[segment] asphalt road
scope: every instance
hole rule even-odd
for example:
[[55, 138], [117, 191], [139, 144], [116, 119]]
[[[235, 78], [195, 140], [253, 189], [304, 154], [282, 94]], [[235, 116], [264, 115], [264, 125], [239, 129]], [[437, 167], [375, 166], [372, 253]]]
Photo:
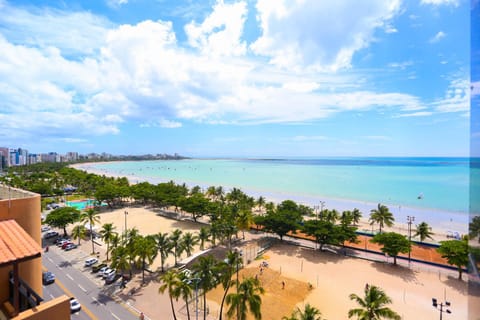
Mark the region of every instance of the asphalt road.
[[87, 258], [84, 253], [76, 249], [67, 252], [51, 246], [49, 252], [45, 252], [42, 257], [44, 267], [55, 274], [56, 278], [55, 284], [44, 286], [44, 299], [49, 300], [64, 294], [68, 296], [73, 296], [81, 303], [82, 307], [81, 311], [72, 315], [71, 319], [116, 320], [133, 320], [138, 319], [138, 315], [129, 310], [123, 305], [114, 301], [108, 294], [108, 292], [114, 291], [116, 284], [105, 286], [102, 280], [96, 278], [90, 272], [90, 268], [83, 267], [83, 261]]

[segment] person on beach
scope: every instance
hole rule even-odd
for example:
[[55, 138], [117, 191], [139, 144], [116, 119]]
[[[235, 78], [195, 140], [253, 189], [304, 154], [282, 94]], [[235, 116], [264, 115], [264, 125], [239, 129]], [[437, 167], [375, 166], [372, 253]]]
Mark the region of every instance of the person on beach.
[[282, 289], [285, 289], [285, 281], [282, 281]]

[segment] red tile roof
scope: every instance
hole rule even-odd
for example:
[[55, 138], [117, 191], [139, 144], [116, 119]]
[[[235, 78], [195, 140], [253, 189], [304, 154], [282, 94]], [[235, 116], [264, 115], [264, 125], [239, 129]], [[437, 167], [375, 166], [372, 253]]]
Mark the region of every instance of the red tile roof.
[[11, 264], [15, 261], [22, 260], [22, 261], [41, 256], [42, 249], [38, 243], [14, 220], [5, 220], [0, 222], [0, 266]]

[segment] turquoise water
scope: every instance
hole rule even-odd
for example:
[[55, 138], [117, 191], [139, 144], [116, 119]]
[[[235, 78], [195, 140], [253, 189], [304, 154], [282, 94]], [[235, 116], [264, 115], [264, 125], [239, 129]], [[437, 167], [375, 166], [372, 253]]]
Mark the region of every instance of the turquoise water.
[[[94, 206], [94, 200], [92, 199], [87, 199], [83, 200], [67, 201], [66, 204], [68, 206], [73, 207], [79, 210], [83, 210], [87, 208], [90, 208]], [[104, 205], [106, 204], [101, 204]]]
[[[90, 168], [104, 173], [129, 177], [132, 182], [147, 181], [154, 183], [172, 180], [178, 183], [185, 183], [190, 186], [199, 185], [204, 188], [212, 185], [224, 187], [227, 191], [234, 186], [251, 195], [262, 195], [269, 194], [284, 195], [283, 199], [304, 197], [320, 199], [324, 198], [388, 204], [398, 206], [440, 210], [463, 213], [468, 212], [470, 204], [470, 177], [480, 177], [477, 162], [472, 169], [468, 158], [328, 158], [326, 159], [197, 159], [174, 161], [112, 162], [90, 165]], [[478, 189], [478, 179], [472, 179], [474, 189]]]

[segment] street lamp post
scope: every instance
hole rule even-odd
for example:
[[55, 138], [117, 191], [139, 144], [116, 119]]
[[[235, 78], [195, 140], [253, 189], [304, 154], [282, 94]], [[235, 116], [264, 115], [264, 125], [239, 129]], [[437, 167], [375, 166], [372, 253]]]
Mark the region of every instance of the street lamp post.
[[[411, 241], [411, 236], [412, 228], [412, 224], [415, 219], [415, 217], [413, 216], [407, 216], [408, 230], [408, 238], [410, 243]], [[408, 255], [408, 260], [410, 264], [411, 258], [411, 243], [409, 248]]]
[[448, 301], [438, 303], [436, 298], [432, 298], [432, 306], [439, 310], [440, 314], [440, 318], [438, 319], [442, 320], [443, 318], [443, 314], [444, 312], [448, 314], [452, 313], [451, 312], [451, 310], [447, 308], [451, 305]]
[[126, 209], [124, 212], [124, 232], [125, 242], [127, 238], [127, 220], [128, 212]]

